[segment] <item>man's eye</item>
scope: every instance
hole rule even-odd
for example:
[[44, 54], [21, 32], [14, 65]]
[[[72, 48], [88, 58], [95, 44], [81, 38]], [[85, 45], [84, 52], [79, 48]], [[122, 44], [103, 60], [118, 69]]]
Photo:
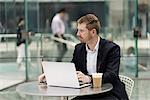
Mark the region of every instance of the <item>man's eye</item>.
[[83, 30], [80, 30], [80, 32], [83, 32]]

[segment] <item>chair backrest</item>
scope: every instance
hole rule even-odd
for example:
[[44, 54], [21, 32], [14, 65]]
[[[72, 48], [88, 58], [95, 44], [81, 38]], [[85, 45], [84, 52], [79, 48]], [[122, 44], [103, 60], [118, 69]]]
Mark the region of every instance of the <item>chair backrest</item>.
[[132, 92], [133, 91], [134, 83], [133, 79], [132, 79], [128, 77], [123, 75], [119, 75], [120, 80], [125, 84], [125, 88], [129, 98], [130, 100]]

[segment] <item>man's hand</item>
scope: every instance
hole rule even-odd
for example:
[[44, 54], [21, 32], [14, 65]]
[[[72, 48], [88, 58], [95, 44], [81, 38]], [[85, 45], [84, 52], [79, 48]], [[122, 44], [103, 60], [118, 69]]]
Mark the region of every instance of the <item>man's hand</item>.
[[77, 74], [78, 80], [84, 83], [90, 83], [91, 81], [91, 80], [90, 76], [84, 74], [80, 71], [77, 71]]
[[45, 78], [45, 74], [44, 73], [42, 74], [38, 77], [38, 82], [42, 82], [46, 80]]

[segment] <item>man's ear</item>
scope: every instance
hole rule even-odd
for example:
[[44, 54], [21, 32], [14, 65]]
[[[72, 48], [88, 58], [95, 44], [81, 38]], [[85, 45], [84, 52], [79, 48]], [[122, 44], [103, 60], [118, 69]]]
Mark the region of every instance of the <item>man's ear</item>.
[[93, 34], [97, 34], [96, 31], [96, 29], [93, 29]]

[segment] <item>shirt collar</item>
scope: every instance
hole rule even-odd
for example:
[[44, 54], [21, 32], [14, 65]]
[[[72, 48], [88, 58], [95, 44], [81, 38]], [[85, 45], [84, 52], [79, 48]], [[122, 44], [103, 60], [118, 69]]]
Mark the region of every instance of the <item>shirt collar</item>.
[[93, 53], [97, 52], [99, 47], [100, 37], [98, 35], [98, 40], [94, 49], [95, 50], [90, 50], [87, 44], [86, 45], [86, 51], [92, 53]]

